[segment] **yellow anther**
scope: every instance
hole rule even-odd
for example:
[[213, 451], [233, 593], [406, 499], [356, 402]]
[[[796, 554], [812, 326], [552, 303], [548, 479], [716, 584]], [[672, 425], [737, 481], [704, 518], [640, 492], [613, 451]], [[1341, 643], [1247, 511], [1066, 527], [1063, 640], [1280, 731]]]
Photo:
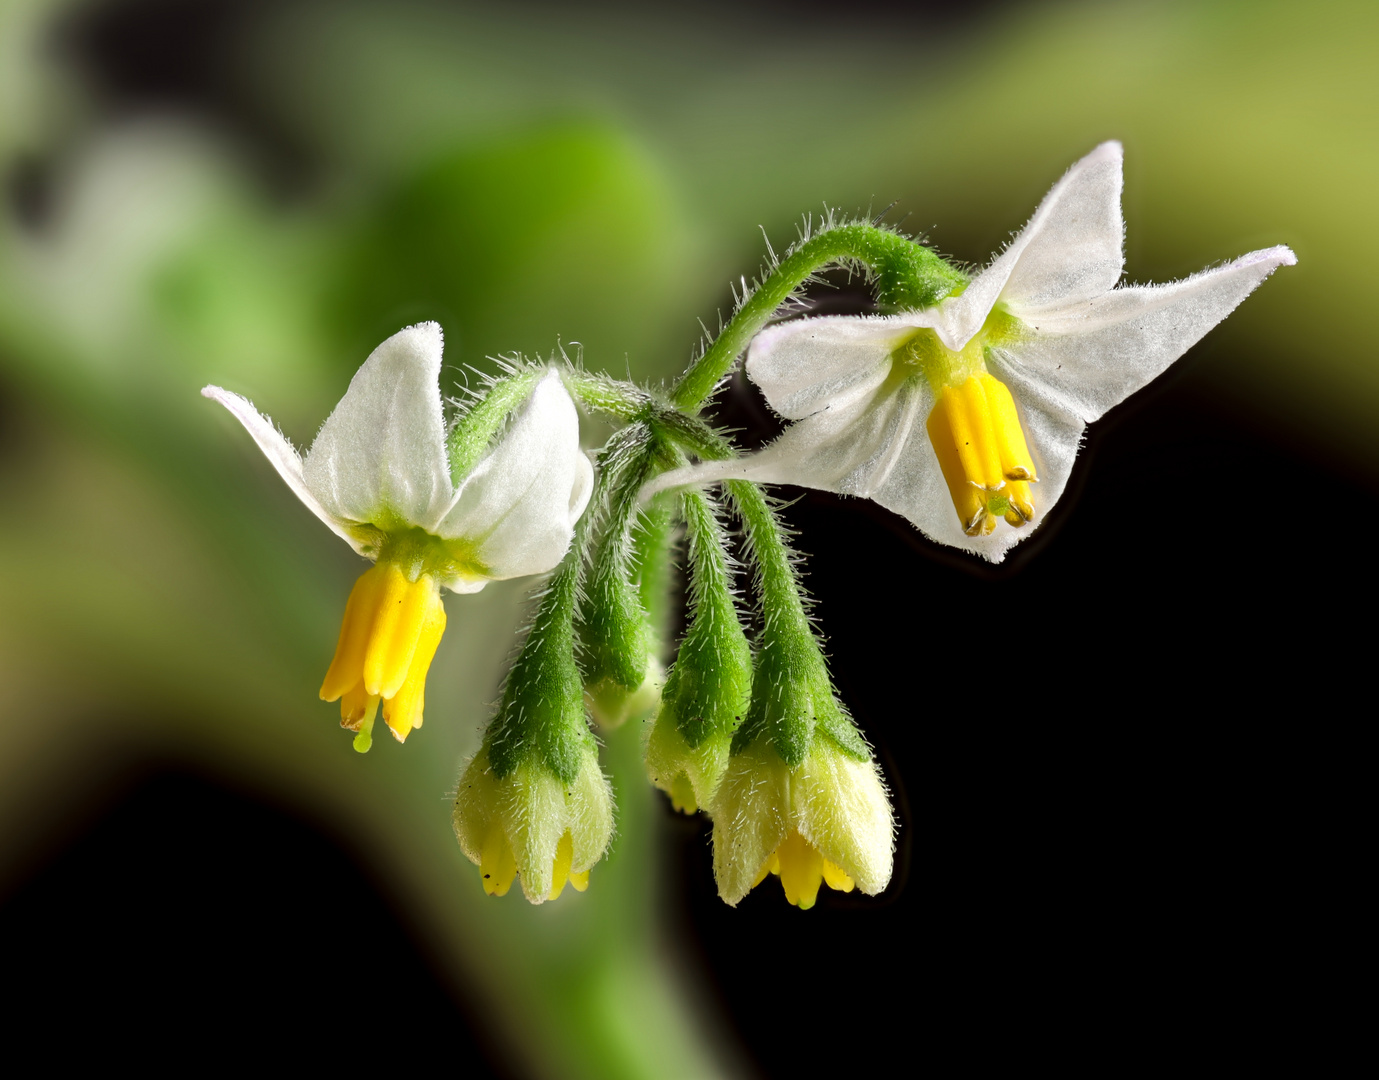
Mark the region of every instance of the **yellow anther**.
[[788, 902], [806, 910], [813, 907], [823, 878], [823, 859], [816, 849], [796, 831], [792, 830], [777, 849], [781, 883]]
[[988, 373], [977, 377], [983, 387], [993, 423], [993, 431], [1003, 477], [1009, 481], [1032, 481], [1038, 479], [1013, 399], [1007, 387]]
[[941, 399], [928, 416], [926, 427], [956, 510], [965, 530], [969, 530], [979, 522], [984, 512], [984, 503], [978, 488], [968, 482], [956, 446], [948, 411]]
[[361, 576], [354, 585], [348, 600], [335, 656], [325, 677], [320, 692], [321, 699], [329, 702], [337, 700], [362, 680], [362, 669], [377, 606], [377, 594], [384, 579], [379, 567], [375, 566]]
[[420, 627], [416, 602], [410, 603], [414, 589], [399, 567], [393, 564], [380, 564], [384, 579], [380, 590], [363, 667], [364, 682], [369, 691], [384, 697], [393, 696], [405, 678], [407, 667]]
[[968, 536], [991, 535], [1002, 517], [1012, 527], [1021, 527], [1033, 518], [1034, 506], [1030, 485], [1037, 477], [1012, 397], [1006, 387], [988, 373], [979, 373], [954, 386], [943, 387], [925, 425], [962, 527]]
[[572, 835], [567, 831], [561, 838], [557, 846], [553, 867], [551, 890], [548, 896], [549, 900], [555, 900], [560, 896], [570, 876], [570, 870], [572, 862]]
[[446, 624], [438, 581], [425, 573], [411, 582], [396, 564], [383, 561], [358, 578], [347, 604], [336, 652], [319, 693], [325, 701], [341, 700], [342, 725], [356, 730], [382, 699], [384, 719], [399, 742], [422, 723], [425, 679]]
[[368, 695], [361, 679], [353, 688], [341, 696], [341, 727], [357, 732], [366, 720], [373, 721], [380, 699], [375, 695]]
[[483, 888], [488, 895], [504, 896], [508, 891], [516, 875], [516, 866], [515, 857], [501, 827], [494, 823], [490, 827], [481, 852], [481, 869]]
[[835, 864], [824, 858], [823, 863], [823, 879], [832, 890], [843, 892], [851, 892], [856, 884], [848, 874]]
[[439, 591], [429, 594], [425, 619], [417, 639], [405, 680], [393, 698], [385, 701], [383, 707], [384, 719], [399, 741], [404, 740], [410, 731], [422, 725], [426, 676], [446, 626], [446, 617]]
[[1021, 527], [1033, 518], [1034, 509], [1029, 481], [1008, 481], [1004, 492], [1010, 506], [1005, 515], [1005, 520], [1014, 527]]
[[964, 473], [969, 482], [985, 488], [996, 488], [1002, 481], [1000, 463], [994, 439], [992, 420], [981, 383], [974, 376], [959, 386], [944, 387], [940, 404], [947, 412], [956, 450]]

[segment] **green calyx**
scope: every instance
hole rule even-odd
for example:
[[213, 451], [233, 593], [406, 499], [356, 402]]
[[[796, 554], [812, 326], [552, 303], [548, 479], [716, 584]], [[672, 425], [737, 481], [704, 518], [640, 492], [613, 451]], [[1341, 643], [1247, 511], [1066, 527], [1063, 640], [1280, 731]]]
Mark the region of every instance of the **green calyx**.
[[656, 450], [652, 432], [645, 423], [634, 423], [616, 434], [600, 459], [601, 471], [591, 504], [602, 520], [596, 550], [585, 587], [586, 595], [579, 614], [579, 636], [582, 647], [586, 682], [603, 693], [636, 692], [644, 682], [654, 637], [638, 579], [643, 565], [650, 572], [655, 571], [656, 549], [665, 539], [655, 537], [656, 523], [644, 517], [636, 496], [655, 466]]
[[715, 507], [702, 492], [687, 489], [680, 498], [690, 537], [690, 564], [693, 571], [690, 596], [691, 619], [663, 691], [660, 723], [672, 722], [692, 750], [712, 736], [728, 738], [745, 717], [750, 697], [752, 673], [751, 650], [736, 610], [724, 535]]
[[786, 764], [793, 768], [801, 766], [819, 734], [829, 738], [840, 750], [858, 760], [869, 760], [870, 751], [835, 695], [819, 640], [815, 634], [804, 605], [793, 558], [782, 529], [769, 502], [754, 484], [733, 480], [727, 484], [747, 530], [750, 549], [758, 567], [757, 585], [763, 616], [763, 628], [758, 644], [750, 708], [746, 720], [733, 737], [731, 753], [740, 753], [759, 738], [766, 738]]
[[456, 578], [486, 578], [491, 576], [487, 566], [477, 558], [477, 546], [472, 540], [464, 538], [445, 539], [434, 535], [421, 528], [396, 519], [356, 527], [355, 534], [378, 562], [390, 562], [398, 566], [409, 581], [415, 581], [424, 574], [446, 581]]
[[982, 327], [960, 351], [947, 349], [933, 329], [918, 329], [893, 351], [895, 364], [891, 377], [904, 377], [917, 370], [924, 375], [935, 394], [940, 393], [944, 387], [959, 385], [974, 376], [985, 372], [987, 350], [1004, 345], [1018, 338], [1023, 331], [1021, 323], [998, 304], [990, 313]]
[[588, 752], [596, 753], [596, 743], [585, 719], [583, 681], [574, 657], [574, 606], [578, 569], [578, 552], [570, 553], [553, 579], [506, 681], [498, 713], [488, 729], [484, 743], [494, 775], [501, 780], [524, 761], [534, 757], [566, 783], [573, 783]]

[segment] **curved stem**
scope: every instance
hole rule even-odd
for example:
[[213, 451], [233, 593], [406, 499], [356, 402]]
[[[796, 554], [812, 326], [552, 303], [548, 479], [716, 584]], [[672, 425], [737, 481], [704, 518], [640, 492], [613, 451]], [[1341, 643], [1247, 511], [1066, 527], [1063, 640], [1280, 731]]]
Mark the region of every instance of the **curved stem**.
[[879, 302], [902, 309], [926, 307], [964, 285], [966, 278], [930, 250], [893, 231], [868, 224], [851, 224], [828, 229], [799, 243], [743, 302], [712, 344], [687, 370], [672, 391], [672, 404], [685, 411], [697, 410], [757, 333], [789, 297], [814, 272], [828, 263], [851, 259], [866, 265], [875, 277]]

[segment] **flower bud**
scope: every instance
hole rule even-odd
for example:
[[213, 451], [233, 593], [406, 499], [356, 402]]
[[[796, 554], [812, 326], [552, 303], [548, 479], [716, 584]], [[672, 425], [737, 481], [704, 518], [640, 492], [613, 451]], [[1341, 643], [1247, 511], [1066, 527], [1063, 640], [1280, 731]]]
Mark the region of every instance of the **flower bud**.
[[484, 890], [490, 895], [505, 896], [516, 875], [528, 900], [536, 904], [559, 897], [567, 882], [582, 892], [588, 887], [589, 871], [607, 850], [613, 828], [612, 792], [598, 764], [592, 737], [580, 752], [578, 767], [571, 781], [563, 780], [536, 755], [529, 756], [504, 776], [497, 776], [486, 747], [469, 763], [460, 781], [452, 819], [458, 841], [466, 856], [481, 868]]
[[508, 677], [499, 709], [484, 738], [481, 748], [464, 772], [457, 791], [453, 820], [458, 841], [467, 856], [481, 867], [485, 891], [492, 895], [505, 895], [515, 875], [520, 875], [524, 894], [533, 904], [557, 897], [568, 880], [580, 891], [587, 887], [589, 870], [605, 851], [611, 838], [613, 795], [597, 761], [597, 744], [586, 722], [581, 677], [573, 655], [574, 562], [567, 561], [548, 588], [520, 653]]
[[779, 874], [788, 901], [805, 910], [813, 906], [821, 883], [843, 892], [855, 887], [870, 895], [883, 891], [892, 874], [894, 818], [877, 765], [867, 756], [859, 759], [821, 732], [798, 767], [789, 767], [766, 738], [759, 738], [731, 757], [711, 808], [714, 821], [714, 871], [722, 900], [734, 906], [769, 873]]
[[670, 795], [674, 807], [688, 814], [709, 806], [727, 763], [732, 735], [747, 714], [752, 682], [751, 651], [734, 610], [731, 595], [726, 590], [703, 597], [663, 690], [661, 709], [652, 726], [646, 750], [646, 769], [652, 782]]
[[632, 719], [640, 720], [655, 712], [660, 705], [662, 688], [666, 680], [665, 669], [659, 660], [653, 656], [648, 658], [645, 675], [640, 686], [633, 690], [628, 690], [611, 678], [605, 678], [585, 688], [585, 702], [600, 728], [613, 729]]

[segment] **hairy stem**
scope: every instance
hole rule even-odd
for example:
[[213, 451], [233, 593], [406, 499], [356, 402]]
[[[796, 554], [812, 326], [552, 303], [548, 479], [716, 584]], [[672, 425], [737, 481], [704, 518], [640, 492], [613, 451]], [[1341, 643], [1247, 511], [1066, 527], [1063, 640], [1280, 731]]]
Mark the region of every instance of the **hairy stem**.
[[711, 346], [687, 369], [672, 392], [672, 404], [685, 411], [697, 410], [765, 323], [812, 273], [831, 262], [851, 259], [868, 267], [876, 281], [878, 300], [884, 305], [899, 308], [918, 308], [928, 306], [962, 286], [967, 279], [930, 250], [893, 231], [868, 224], [851, 224], [828, 229], [800, 243], [743, 302]]

